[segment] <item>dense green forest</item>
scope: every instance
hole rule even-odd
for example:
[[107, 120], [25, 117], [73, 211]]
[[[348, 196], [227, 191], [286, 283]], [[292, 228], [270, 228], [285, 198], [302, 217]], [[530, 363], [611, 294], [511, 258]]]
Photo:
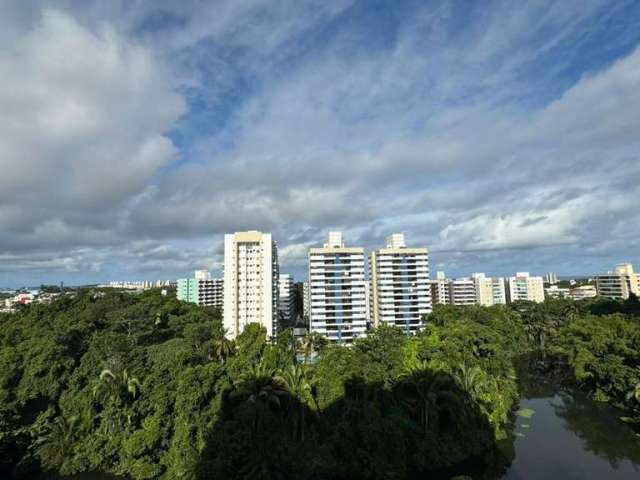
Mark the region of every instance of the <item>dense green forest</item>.
[[314, 334], [297, 343], [288, 330], [269, 343], [262, 328], [254, 324], [233, 342], [224, 338], [219, 312], [187, 304], [153, 290], [140, 295], [87, 290], [47, 305], [24, 306], [18, 313], [0, 316], [0, 478], [33, 478], [46, 471], [68, 474], [90, 471], [112, 472], [137, 478], [198, 479], [268, 478], [319, 479], [376, 478], [387, 479], [446, 474], [474, 459], [492, 460], [498, 468], [510, 460], [495, 444], [505, 438], [522, 390], [522, 378], [534, 375], [576, 385], [597, 399], [626, 409], [625, 421], [635, 425], [640, 419], [640, 303], [634, 298], [623, 303], [599, 299], [577, 302], [562, 300], [494, 307], [437, 307], [420, 334], [410, 338], [390, 327], [379, 328], [350, 348], [327, 343]]

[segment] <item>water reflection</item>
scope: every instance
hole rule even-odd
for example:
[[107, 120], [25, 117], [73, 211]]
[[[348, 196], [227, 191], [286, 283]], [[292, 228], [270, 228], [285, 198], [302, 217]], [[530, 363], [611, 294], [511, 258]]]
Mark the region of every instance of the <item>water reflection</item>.
[[582, 440], [584, 449], [608, 461], [611, 467], [616, 469], [626, 461], [632, 464], [637, 470], [640, 465], [640, 439], [634, 435], [630, 428], [620, 422], [619, 418], [621, 413], [600, 403], [592, 401], [579, 393], [572, 394], [564, 392], [558, 395], [558, 399], [551, 402], [556, 414], [563, 419], [567, 428]]
[[570, 479], [638, 479], [640, 460], [640, 439], [634, 435], [630, 428], [619, 420], [620, 412], [605, 405], [599, 405], [578, 392], [559, 392], [551, 397], [526, 399], [520, 403], [522, 407], [533, 412], [528, 416], [517, 416], [514, 428], [514, 440], [515, 458], [503, 476], [493, 477], [511, 480], [528, 479], [532, 480], [557, 478]]

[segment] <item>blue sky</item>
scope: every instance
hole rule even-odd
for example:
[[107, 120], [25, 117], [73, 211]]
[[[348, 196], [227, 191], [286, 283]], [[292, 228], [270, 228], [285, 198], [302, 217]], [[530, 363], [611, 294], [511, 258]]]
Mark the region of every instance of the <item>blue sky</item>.
[[404, 231], [408, 244], [430, 247], [432, 268], [457, 276], [479, 271], [500, 276], [523, 270], [583, 275], [608, 270], [621, 261], [640, 263], [640, 114], [640, 4], [635, 1], [540, 1], [528, 2], [291, 0], [281, 1], [15, 1], [0, 5], [0, 287], [53, 282], [81, 283], [117, 279], [177, 278], [202, 267], [221, 272], [223, 233], [246, 229], [270, 230], [280, 245], [282, 270], [303, 278], [308, 247], [322, 243], [329, 229], [343, 229], [347, 243], [376, 249], [391, 232]]

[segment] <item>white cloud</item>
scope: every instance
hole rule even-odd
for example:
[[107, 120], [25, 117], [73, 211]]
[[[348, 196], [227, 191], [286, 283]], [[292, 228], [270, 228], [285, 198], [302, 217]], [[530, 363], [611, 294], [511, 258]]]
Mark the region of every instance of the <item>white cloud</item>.
[[[24, 20], [21, 31], [11, 31], [13, 48], [0, 50], [0, 105], [10, 114], [0, 117], [0, 229], [0, 250], [19, 257], [30, 252], [62, 252], [91, 268], [152, 271], [190, 269], [219, 264], [222, 232], [256, 227], [272, 231], [282, 247], [282, 266], [303, 270], [306, 247], [321, 243], [328, 228], [344, 228], [349, 241], [377, 247], [391, 230], [405, 230], [410, 244], [424, 244], [459, 268], [485, 263], [504, 269], [525, 258], [522, 250], [515, 256], [504, 249], [544, 249], [548, 264], [587, 252], [600, 258], [628, 254], [637, 237], [639, 216], [630, 199], [639, 198], [640, 53], [629, 48], [639, 40], [620, 13], [631, 2], [536, 2], [505, 14], [504, 3], [487, 3], [473, 8], [470, 21], [456, 17], [455, 2], [440, 2], [440, 8], [418, 8], [394, 19], [386, 43], [374, 37], [348, 7], [350, 2], [286, 2], [275, 6], [252, 0], [194, 7], [190, 2], [138, 2], [132, 7], [100, 2], [66, 13], [49, 10], [35, 23]], [[194, 104], [178, 124], [181, 152], [165, 135], [187, 107], [176, 89], [178, 82]], [[605, 30], [612, 46], [589, 43]], [[0, 261], [0, 273], [21, 264], [14, 258], [11, 263]], [[606, 30], [613, 18], [621, 29]]]
[[176, 158], [177, 150], [164, 134], [185, 110], [184, 100], [174, 92], [174, 86], [161, 62], [149, 50], [122, 36], [105, 24], [95, 31], [88, 30], [69, 15], [55, 10], [44, 10], [38, 23], [15, 40], [10, 48], [0, 48], [0, 103], [3, 112], [0, 121], [0, 197], [3, 215], [13, 216], [13, 226], [17, 223], [16, 212], [20, 212], [26, 223], [20, 230], [37, 233], [55, 223], [57, 234], [65, 233], [69, 242], [91, 242], [91, 237], [82, 237], [87, 224], [94, 224], [102, 216], [98, 230], [111, 231], [120, 208], [146, 187], [158, 170]]

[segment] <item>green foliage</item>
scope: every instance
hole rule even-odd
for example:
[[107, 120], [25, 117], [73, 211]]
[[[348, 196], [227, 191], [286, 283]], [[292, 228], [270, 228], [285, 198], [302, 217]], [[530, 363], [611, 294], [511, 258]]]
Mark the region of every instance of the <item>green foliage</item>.
[[264, 328], [252, 323], [233, 341], [225, 339], [219, 312], [185, 303], [152, 290], [136, 296], [123, 292], [86, 290], [46, 305], [31, 305], [12, 315], [0, 317], [0, 476], [31, 478], [44, 469], [63, 474], [100, 471], [130, 476], [135, 479], [276, 478], [404, 478], [449, 468], [490, 451], [506, 434], [510, 417], [518, 405], [517, 358], [526, 351], [563, 360], [552, 363], [568, 370], [582, 386], [596, 398], [624, 406], [631, 413], [625, 420], [632, 423], [640, 419], [640, 330], [635, 303], [592, 300], [576, 303], [560, 299], [539, 304], [523, 302], [507, 307], [436, 307], [420, 333], [409, 338], [399, 329], [383, 326], [348, 347], [328, 344], [325, 338], [313, 333], [297, 343], [289, 329], [268, 342]]

